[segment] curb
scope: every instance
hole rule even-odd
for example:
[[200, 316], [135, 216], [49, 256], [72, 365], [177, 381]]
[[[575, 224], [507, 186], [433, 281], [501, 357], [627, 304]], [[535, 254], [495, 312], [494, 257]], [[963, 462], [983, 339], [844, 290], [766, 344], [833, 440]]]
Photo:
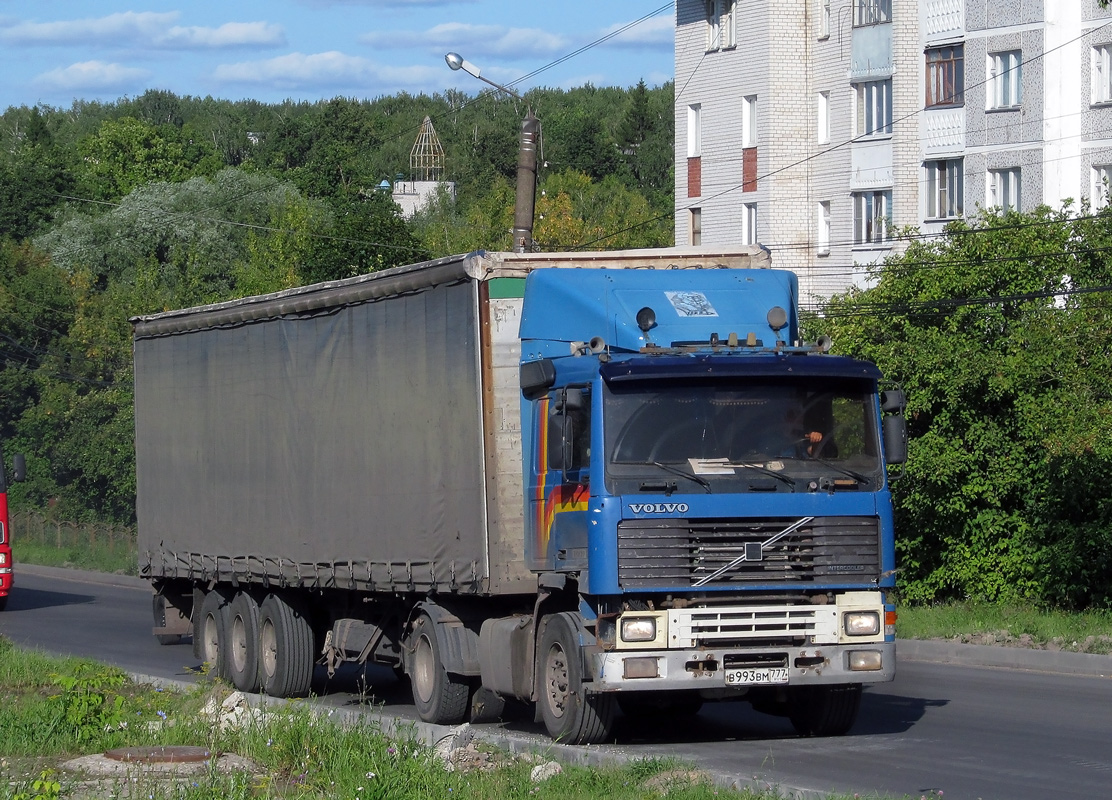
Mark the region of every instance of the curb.
[[1112, 677], [1112, 655], [1057, 651], [1001, 646], [979, 645], [959, 643], [942, 640], [906, 640], [897, 640], [897, 662], [901, 660], [980, 667], [1012, 669], [1055, 674], [1101, 677]]

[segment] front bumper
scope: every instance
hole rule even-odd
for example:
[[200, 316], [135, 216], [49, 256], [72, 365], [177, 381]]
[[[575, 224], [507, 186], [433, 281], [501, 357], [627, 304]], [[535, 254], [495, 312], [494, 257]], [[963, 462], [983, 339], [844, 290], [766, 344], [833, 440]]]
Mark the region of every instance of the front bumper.
[[[598, 691], [656, 691], [689, 690], [708, 692], [742, 692], [759, 686], [870, 683], [890, 681], [895, 677], [895, 642], [861, 642], [859, 643], [801, 647], [721, 648], [690, 650], [611, 651], [594, 653], [592, 666], [593, 690]], [[752, 664], [758, 674], [768, 668], [787, 670], [787, 683], [759, 683], [737, 684], [727, 683], [727, 675]], [[870, 669], [851, 669], [851, 663], [868, 663]]]

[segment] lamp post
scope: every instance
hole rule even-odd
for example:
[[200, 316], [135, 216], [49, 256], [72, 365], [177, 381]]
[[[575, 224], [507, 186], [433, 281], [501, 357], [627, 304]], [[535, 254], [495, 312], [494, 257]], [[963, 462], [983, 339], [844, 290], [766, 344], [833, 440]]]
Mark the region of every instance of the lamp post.
[[[526, 252], [532, 249], [537, 175], [537, 151], [541, 126], [539, 120], [528, 107], [521, 126], [519, 141], [519, 156], [516, 181], [513, 245], [514, 252]], [[462, 70], [493, 87], [520, 99], [524, 99], [516, 92], [481, 76], [479, 68], [456, 53], [447, 53], [444, 60], [452, 70]]]

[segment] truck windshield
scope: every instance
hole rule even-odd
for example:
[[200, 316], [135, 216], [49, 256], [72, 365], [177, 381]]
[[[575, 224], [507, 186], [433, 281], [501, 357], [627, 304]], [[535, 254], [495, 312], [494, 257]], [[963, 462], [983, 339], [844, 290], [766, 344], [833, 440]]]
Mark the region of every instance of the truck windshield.
[[803, 491], [809, 481], [825, 477], [845, 488], [875, 487], [882, 479], [874, 383], [853, 379], [757, 377], [740, 380], [693, 383], [645, 382], [606, 386], [604, 413], [608, 489], [614, 493], [644, 492], [662, 487], [666, 492]]

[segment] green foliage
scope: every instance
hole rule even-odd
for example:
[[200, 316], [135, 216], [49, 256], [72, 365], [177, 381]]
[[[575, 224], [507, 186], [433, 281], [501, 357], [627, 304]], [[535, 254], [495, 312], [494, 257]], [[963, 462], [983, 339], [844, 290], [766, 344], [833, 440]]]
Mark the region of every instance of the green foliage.
[[17, 788], [11, 795], [11, 800], [55, 800], [61, 796], [61, 783], [55, 779], [55, 770], [48, 769], [42, 771], [36, 779], [32, 780], [26, 788]]
[[76, 743], [81, 744], [100, 735], [101, 731], [117, 727], [123, 719], [124, 697], [114, 691], [126, 684], [126, 678], [119, 670], [89, 665], [73, 674], [54, 674], [53, 679], [63, 692], [51, 698], [62, 707], [64, 722]]
[[1057, 212], [1045, 208], [1027, 215], [983, 213], [973, 221], [952, 223], [940, 240], [917, 239], [876, 271], [876, 286], [833, 298], [816, 330], [831, 333], [839, 350], [876, 361], [887, 376], [902, 383], [909, 396], [910, 459], [895, 487], [900, 588], [907, 601], [960, 598], [1037, 602], [1071, 607], [1112, 606], [1112, 508], [1099, 479], [1112, 467], [1112, 383], [1112, 355], [1101, 345], [1112, 329], [1112, 309], [1106, 295], [1112, 276], [1107, 244], [1112, 235], [1112, 215], [1076, 218], [1068, 208]]

